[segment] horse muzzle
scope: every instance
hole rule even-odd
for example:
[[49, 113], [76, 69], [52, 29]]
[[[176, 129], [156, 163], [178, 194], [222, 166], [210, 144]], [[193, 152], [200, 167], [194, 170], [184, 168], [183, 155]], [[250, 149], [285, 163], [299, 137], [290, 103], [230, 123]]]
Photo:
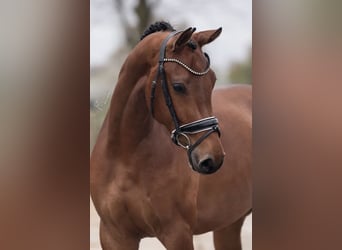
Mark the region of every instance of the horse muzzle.
[[[223, 162], [223, 157], [219, 161], [215, 161], [213, 157], [209, 156], [205, 158], [198, 161], [194, 158], [193, 151], [211, 134], [215, 132], [220, 136], [220, 132], [218, 124], [218, 119], [215, 117], [209, 117], [179, 126], [179, 128], [172, 131], [171, 136], [172, 141], [178, 146], [184, 147], [187, 151], [189, 162], [193, 170], [202, 174], [210, 174], [216, 172], [221, 166]], [[196, 141], [192, 144], [188, 134], [195, 134], [201, 132], [205, 133]]]
[[220, 160], [216, 161], [213, 157], [209, 156], [205, 158], [201, 160], [200, 160], [198, 164], [195, 164], [192, 160], [192, 166], [193, 170], [202, 174], [211, 174], [216, 172], [222, 166], [224, 155]]

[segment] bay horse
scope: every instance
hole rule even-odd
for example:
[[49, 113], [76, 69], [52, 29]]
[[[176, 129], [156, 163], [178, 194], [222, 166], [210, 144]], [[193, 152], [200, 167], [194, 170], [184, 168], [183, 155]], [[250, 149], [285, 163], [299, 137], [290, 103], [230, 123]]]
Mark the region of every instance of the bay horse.
[[215, 40], [220, 34], [222, 29], [195, 32], [195, 27], [176, 32], [168, 22], [157, 22], [149, 27], [143, 35], [141, 40], [128, 56], [121, 69], [108, 111], [99, 134], [91, 156], [90, 166], [91, 174], [91, 198], [100, 217], [100, 239], [102, 248], [106, 250], [137, 250], [141, 239], [145, 237], [157, 237], [168, 250], [193, 250], [193, 235], [213, 231], [215, 250], [233, 250], [241, 249], [240, 231], [245, 217], [252, 209], [251, 148], [251, 87], [240, 85], [232, 87], [213, 90], [216, 79], [215, 73], [211, 70], [209, 56], [202, 51], [203, 46]]

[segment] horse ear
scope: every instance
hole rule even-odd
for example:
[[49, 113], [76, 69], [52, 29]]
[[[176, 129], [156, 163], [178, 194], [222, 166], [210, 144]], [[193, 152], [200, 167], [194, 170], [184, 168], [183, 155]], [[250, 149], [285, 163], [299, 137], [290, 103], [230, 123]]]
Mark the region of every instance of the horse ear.
[[214, 30], [209, 30], [195, 33], [193, 37], [194, 39], [199, 45], [201, 47], [213, 41], [220, 35], [222, 31], [222, 27], [218, 28], [220, 29]]
[[173, 51], [175, 51], [181, 48], [187, 44], [191, 37], [194, 32], [195, 32], [196, 28], [194, 28], [190, 27], [179, 34], [173, 45]]

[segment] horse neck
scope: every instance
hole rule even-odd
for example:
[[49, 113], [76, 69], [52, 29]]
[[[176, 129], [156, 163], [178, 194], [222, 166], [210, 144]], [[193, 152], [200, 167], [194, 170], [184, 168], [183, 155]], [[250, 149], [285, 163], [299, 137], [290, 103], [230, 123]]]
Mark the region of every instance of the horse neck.
[[146, 103], [145, 96], [145, 86], [149, 69], [148, 64], [141, 61], [141, 56], [137, 55], [137, 53], [131, 53], [125, 62], [120, 72], [119, 79], [112, 98], [106, 121], [107, 141], [108, 150], [114, 154], [131, 153], [137, 146], [148, 134], [151, 128], [153, 120]]

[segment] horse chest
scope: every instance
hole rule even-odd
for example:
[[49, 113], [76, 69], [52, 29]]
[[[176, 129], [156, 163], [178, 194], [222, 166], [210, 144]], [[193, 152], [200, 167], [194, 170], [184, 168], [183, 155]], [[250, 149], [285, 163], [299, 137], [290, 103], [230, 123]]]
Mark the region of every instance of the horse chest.
[[177, 174], [166, 171], [164, 178], [160, 178], [160, 173], [155, 174], [147, 172], [139, 176], [131, 177], [121, 175], [114, 183], [115, 193], [117, 198], [112, 198], [113, 202], [111, 208], [112, 220], [116, 221], [120, 220], [121, 224], [125, 224], [134, 229], [145, 236], [154, 236], [162, 230], [162, 226], [177, 218], [186, 218], [190, 224], [195, 223], [196, 207], [196, 196], [197, 178], [192, 178], [188, 176], [187, 181]]

